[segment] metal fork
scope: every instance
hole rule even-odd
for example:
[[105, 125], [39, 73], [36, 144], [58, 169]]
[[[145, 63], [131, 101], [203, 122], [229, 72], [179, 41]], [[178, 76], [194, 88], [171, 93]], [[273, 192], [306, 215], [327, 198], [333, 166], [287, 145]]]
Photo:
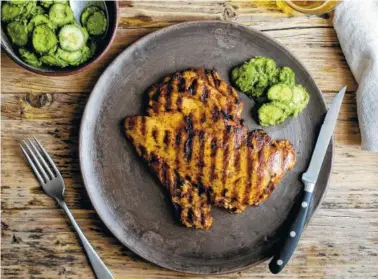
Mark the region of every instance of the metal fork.
[[67, 206], [64, 200], [65, 183], [59, 171], [51, 158], [37, 139], [34, 136], [34, 141], [27, 139], [21, 142], [20, 146], [28, 162], [46, 194], [55, 199], [59, 206], [64, 210], [80, 239], [86, 252], [95, 274], [98, 279], [114, 279], [111, 273], [92, 247], [87, 239], [84, 235]]

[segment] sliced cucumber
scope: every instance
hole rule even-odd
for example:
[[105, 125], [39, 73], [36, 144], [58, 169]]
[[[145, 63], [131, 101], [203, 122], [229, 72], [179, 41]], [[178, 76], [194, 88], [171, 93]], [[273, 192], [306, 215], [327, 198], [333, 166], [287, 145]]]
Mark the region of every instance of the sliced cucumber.
[[46, 15], [38, 14], [31, 19], [28, 24], [28, 31], [31, 32], [33, 31], [35, 27], [40, 25], [45, 24], [52, 29], [55, 29], [56, 27], [50, 20]]
[[85, 26], [89, 34], [94, 36], [98, 36], [104, 34], [107, 28], [107, 21], [105, 15], [103, 11], [97, 11], [90, 15], [87, 20]]
[[299, 85], [295, 85], [293, 89], [293, 96], [292, 101], [293, 111], [293, 117], [297, 116], [300, 112], [302, 112], [307, 105], [310, 97], [307, 91], [303, 86]]
[[45, 14], [46, 12], [44, 8], [40, 6], [36, 5], [38, 6], [35, 6], [31, 12], [31, 15], [34, 16], [41, 14]]
[[47, 65], [61, 67], [65, 67], [70, 66], [68, 65], [70, 64], [63, 60], [55, 54], [56, 55], [50, 54], [43, 56], [40, 59], [41, 62]]
[[267, 94], [267, 98], [271, 101], [285, 102], [288, 103], [292, 100], [293, 96], [293, 91], [290, 86], [282, 83], [278, 83], [280, 84], [276, 84], [270, 87]]
[[49, 51], [55, 47], [58, 41], [56, 36], [53, 30], [45, 24], [43, 24], [35, 27], [33, 33], [32, 40], [33, 46], [36, 51], [40, 53], [45, 53]]
[[52, 0], [40, 0], [40, 3], [43, 7], [48, 8], [55, 2]]
[[59, 33], [59, 39], [61, 48], [67, 51], [76, 51], [82, 48], [85, 44], [85, 36], [80, 26], [79, 26], [75, 24], [70, 24], [72, 25], [67, 25], [62, 28]]
[[90, 53], [90, 58], [95, 54], [97, 47], [96, 43], [92, 41], [89, 41], [91, 42], [87, 45], [89, 45]]
[[83, 27], [79, 26], [81, 29], [84, 35], [84, 44], [87, 43], [88, 39], [89, 39], [89, 35], [87, 30]]
[[25, 6], [29, 1], [30, 0], [9, 0], [9, 2], [13, 5], [21, 6]]
[[68, 4], [68, 0], [54, 0], [55, 4], [56, 3]]
[[89, 60], [92, 56], [93, 55], [91, 49], [86, 45], [80, 50], [81, 52], [81, 56], [79, 60], [70, 64], [73, 66], [77, 66], [82, 64]]
[[31, 0], [23, 7], [24, 9], [24, 10], [21, 16], [20, 15], [20, 19], [26, 19], [26, 20], [30, 19], [31, 16], [32, 18], [32, 13], [34, 9], [36, 6], [36, 0]]
[[54, 55], [55, 55], [58, 48], [58, 44], [56, 45], [47, 52], [47, 54]]
[[258, 113], [259, 122], [261, 126], [270, 126], [278, 124], [283, 122], [287, 117], [284, 110], [273, 103], [268, 103], [264, 104], [259, 108]]
[[15, 19], [22, 14], [24, 9], [23, 8], [22, 6], [12, 5], [8, 3], [4, 3], [1, 7], [1, 20], [7, 22]]
[[7, 27], [7, 31], [12, 43], [18, 46], [23, 46], [27, 44], [28, 40], [28, 33], [26, 24], [16, 21], [12, 21], [14, 22], [9, 23]]
[[70, 64], [72, 65], [77, 63], [82, 57], [82, 51], [80, 50], [71, 52], [63, 50], [64, 49], [59, 48], [58, 47], [57, 52], [58, 57]]
[[54, 3], [50, 9], [49, 13], [49, 17], [52, 22], [59, 27], [72, 22], [74, 21], [74, 17], [73, 13], [71, 9], [68, 5], [60, 3]]
[[285, 118], [288, 117], [289, 117], [293, 114], [294, 110], [292, 105], [289, 103], [285, 103], [273, 101], [273, 102], [270, 103], [277, 107], [283, 110], [285, 114]]
[[36, 55], [33, 53], [23, 48], [20, 48], [19, 51], [21, 57], [23, 61], [24, 61], [30, 65], [36, 67], [40, 67], [42, 64], [38, 59]]
[[101, 10], [100, 9], [100, 8], [96, 6], [89, 6], [82, 12], [81, 17], [81, 22], [83, 26], [86, 24], [87, 20], [89, 17], [90, 16], [94, 13]]

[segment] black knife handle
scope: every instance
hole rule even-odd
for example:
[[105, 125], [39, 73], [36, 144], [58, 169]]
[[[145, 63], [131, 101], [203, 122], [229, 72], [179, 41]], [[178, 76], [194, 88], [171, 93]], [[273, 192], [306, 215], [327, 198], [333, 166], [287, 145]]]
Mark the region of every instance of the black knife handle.
[[311, 201], [312, 193], [305, 191], [302, 203], [293, 223], [292, 223], [288, 232], [284, 237], [285, 238], [283, 244], [279, 250], [278, 250], [269, 264], [269, 268], [272, 273], [275, 274], [279, 273], [283, 269], [290, 259], [296, 248], [305, 225], [305, 221], [308, 213], [309, 207]]

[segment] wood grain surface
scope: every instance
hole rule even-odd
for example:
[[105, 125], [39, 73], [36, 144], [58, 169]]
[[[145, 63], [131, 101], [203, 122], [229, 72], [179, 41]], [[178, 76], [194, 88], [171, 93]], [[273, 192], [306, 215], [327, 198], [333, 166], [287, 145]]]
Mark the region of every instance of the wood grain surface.
[[207, 1], [203, 0], [187, 1], [121, 1], [121, 13], [120, 24], [115, 42], [108, 54], [90, 69], [77, 75], [69, 77], [45, 77], [30, 73], [17, 65], [3, 53], [1, 54], [2, 134], [1, 192], [2, 196], [1, 239], [1, 276], [8, 279], [35, 278], [60, 278], [81, 279], [94, 278], [78, 240], [63, 213], [52, 200], [43, 193], [24, 160], [17, 143], [27, 136], [36, 135], [55, 160], [66, 181], [66, 196], [68, 204], [85, 234], [117, 278], [273, 278], [265, 264], [236, 273], [214, 276], [199, 276], [182, 274], [160, 268], [143, 260], [125, 248], [112, 236], [99, 219], [89, 200], [81, 179], [77, 154], [78, 133], [82, 112], [95, 82], [107, 65], [124, 49], [139, 38], [162, 27], [184, 21], [212, 19], [232, 21], [255, 27], [284, 44], [301, 60], [313, 75], [328, 103], [332, 100], [338, 90], [347, 83], [348, 89], [335, 132], [336, 146], [335, 161], [329, 189], [326, 198], [310, 223], [291, 262], [280, 275], [273, 277], [292, 278], [378, 278], [378, 154], [360, 151], [360, 140], [355, 99], [356, 84], [345, 60], [329, 16], [289, 16], [281, 12], [272, 1]]

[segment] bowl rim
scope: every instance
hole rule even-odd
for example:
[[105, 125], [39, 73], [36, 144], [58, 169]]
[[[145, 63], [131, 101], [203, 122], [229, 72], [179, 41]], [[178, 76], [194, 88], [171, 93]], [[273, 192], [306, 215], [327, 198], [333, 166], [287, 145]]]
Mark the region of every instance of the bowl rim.
[[93, 60], [88, 63], [73, 69], [58, 71], [60, 72], [51, 71], [53, 72], [48, 72], [34, 68], [29, 65], [21, 60], [16, 58], [19, 58], [8, 51], [10, 50], [4, 45], [2, 38], [1, 43], [1, 49], [4, 50], [8, 57], [9, 57], [17, 64], [23, 68], [29, 71], [40, 75], [47, 76], [67, 76], [79, 73], [91, 67], [95, 63], [101, 59], [110, 48], [116, 36], [117, 31], [119, 23], [119, 0], [114, 0], [115, 17], [114, 28], [113, 32], [105, 48], [100, 52], [97, 55]]

